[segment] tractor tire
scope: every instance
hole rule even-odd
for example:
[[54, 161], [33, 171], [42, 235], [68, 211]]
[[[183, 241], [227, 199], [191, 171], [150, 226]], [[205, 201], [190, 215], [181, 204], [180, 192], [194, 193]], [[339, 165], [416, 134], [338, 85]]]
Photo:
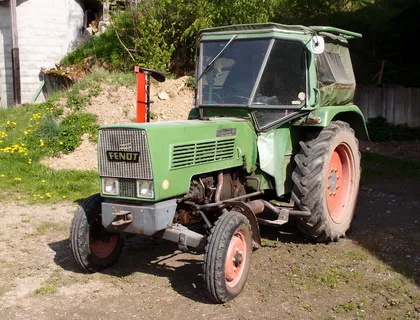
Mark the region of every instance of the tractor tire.
[[298, 229], [308, 238], [317, 242], [325, 242], [338, 241], [339, 238], [344, 237], [346, 232], [350, 227], [354, 214], [361, 174], [360, 163], [361, 158], [357, 139], [348, 123], [340, 121], [333, 121], [316, 136], [308, 137], [307, 141], [300, 142], [301, 150], [295, 157], [296, 167], [292, 175], [294, 186], [292, 192], [292, 198], [299, 209], [312, 212], [310, 217], [299, 217], [296, 221]]
[[70, 230], [70, 247], [74, 258], [78, 265], [83, 271], [94, 272], [99, 271], [109, 266], [115, 262], [121, 253], [124, 241], [119, 234], [112, 234], [106, 231], [102, 225], [101, 216], [101, 205], [104, 200], [98, 193], [90, 197], [81, 205], [80, 205], [73, 218]]
[[205, 250], [204, 259], [204, 276], [206, 288], [209, 296], [215, 303], [223, 303], [233, 299], [240, 294], [246, 282], [250, 266], [252, 247], [252, 233], [250, 224], [247, 218], [239, 212], [231, 211], [223, 214], [219, 217], [211, 231]]

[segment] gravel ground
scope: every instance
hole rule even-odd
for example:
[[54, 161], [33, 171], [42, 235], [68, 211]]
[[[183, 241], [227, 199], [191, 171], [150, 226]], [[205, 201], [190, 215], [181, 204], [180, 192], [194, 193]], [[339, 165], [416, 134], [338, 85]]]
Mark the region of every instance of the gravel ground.
[[420, 179], [380, 181], [363, 186], [359, 196], [356, 219], [347, 239], [327, 245], [309, 243], [297, 235], [292, 227], [277, 229], [262, 229], [264, 247], [253, 253], [251, 271], [244, 292], [232, 302], [222, 305], [212, 305], [205, 295], [202, 275], [202, 255], [179, 252], [175, 244], [138, 237], [129, 240], [116, 264], [102, 273], [88, 274], [80, 272], [72, 258], [68, 243], [68, 228], [77, 204], [65, 203], [58, 205], [28, 205], [22, 202], [4, 202], [0, 208], [0, 312], [2, 319], [119, 319], [123, 318], [198, 319], [420, 319], [420, 224], [418, 192], [420, 185]]

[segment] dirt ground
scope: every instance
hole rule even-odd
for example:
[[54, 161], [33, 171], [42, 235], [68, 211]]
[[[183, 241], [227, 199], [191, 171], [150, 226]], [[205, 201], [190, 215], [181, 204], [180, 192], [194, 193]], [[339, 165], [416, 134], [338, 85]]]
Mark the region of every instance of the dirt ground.
[[[330, 319], [420, 319], [420, 228], [419, 201], [420, 178], [386, 179], [371, 181], [361, 187], [355, 219], [347, 238], [332, 244], [313, 244], [298, 236], [291, 225], [278, 229], [266, 228], [262, 229], [264, 247], [253, 253], [250, 275], [243, 293], [234, 301], [221, 305], [212, 304], [205, 295], [202, 274], [202, 255], [180, 252], [175, 244], [138, 237], [128, 239], [121, 256], [115, 265], [101, 273], [87, 274], [80, 271], [73, 260], [68, 243], [69, 225], [77, 204], [65, 203], [54, 205], [29, 205], [22, 202], [9, 202], [0, 204], [0, 319], [152, 319]], [[192, 96], [191, 90], [184, 86], [185, 80], [178, 80], [165, 87], [155, 87], [151, 99], [157, 102], [151, 107], [156, 121], [185, 118], [189, 110]], [[99, 123], [132, 122], [134, 117], [134, 90], [128, 88], [107, 91], [94, 99], [88, 111], [98, 114]], [[54, 168], [94, 169], [96, 165], [96, 148], [85, 136], [81, 145], [73, 154], [47, 160]], [[360, 149], [404, 158], [419, 159], [418, 144], [362, 144]], [[169, 96], [169, 100], [160, 100], [156, 94], [164, 90]]]
[[45, 206], [11, 202], [0, 205], [0, 319], [119, 319], [123, 318], [158, 319], [359, 319], [420, 319], [420, 224], [418, 191], [420, 187], [420, 178], [408, 180], [385, 180], [372, 182], [363, 186], [360, 192], [355, 221], [347, 239], [328, 245], [310, 243], [296, 235], [292, 227], [262, 230], [264, 247], [253, 253], [251, 271], [244, 292], [235, 300], [223, 305], [212, 305], [205, 295], [202, 274], [202, 255], [179, 252], [175, 244], [138, 237], [129, 239], [117, 264], [102, 273], [88, 274], [80, 272], [72, 258], [68, 243], [68, 229], [76, 204], [68, 203]]
[[[189, 112], [192, 107], [193, 93], [193, 89], [185, 85], [189, 77], [185, 76], [177, 79], [167, 79], [164, 83], [152, 82], [150, 89], [151, 111], [151, 122], [187, 119]], [[132, 123], [136, 121], [136, 87], [114, 87], [107, 85], [102, 85], [101, 90], [98, 96], [92, 98], [90, 104], [86, 106], [84, 111], [96, 115], [98, 124], [103, 125], [127, 123]], [[58, 157], [49, 157], [42, 160], [42, 163], [54, 169], [69, 169], [78, 170], [97, 169], [97, 145], [89, 141], [88, 136], [83, 136], [81, 143], [72, 153]]]

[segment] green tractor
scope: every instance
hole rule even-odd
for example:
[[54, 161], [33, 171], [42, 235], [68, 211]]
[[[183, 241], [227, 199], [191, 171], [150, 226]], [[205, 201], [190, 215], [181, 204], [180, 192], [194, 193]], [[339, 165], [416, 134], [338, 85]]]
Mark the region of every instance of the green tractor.
[[358, 139], [368, 139], [363, 113], [352, 102], [355, 91], [355, 82], [347, 39], [360, 38], [360, 34], [331, 27], [290, 26], [268, 23], [264, 24], [238, 25], [206, 29], [201, 32], [197, 52], [195, 107], [191, 111], [188, 120], [156, 123], [137, 123], [104, 126], [99, 129], [98, 154], [101, 192], [88, 198], [78, 209], [72, 221], [70, 239], [72, 253], [78, 265], [86, 271], [93, 272], [106, 268], [117, 260], [127, 236], [142, 235], [176, 242], [181, 249], [204, 253], [204, 282], [211, 299], [219, 303], [227, 302], [240, 294], [248, 278], [252, 249], [261, 246], [259, 224], [276, 226], [293, 222], [305, 237], [317, 242], [338, 241], [349, 229], [354, 213], [361, 173]]

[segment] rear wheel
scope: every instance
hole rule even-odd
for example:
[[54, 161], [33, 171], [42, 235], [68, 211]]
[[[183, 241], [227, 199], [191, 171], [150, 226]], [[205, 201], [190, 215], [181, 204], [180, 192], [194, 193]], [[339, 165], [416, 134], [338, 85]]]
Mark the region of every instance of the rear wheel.
[[292, 196], [299, 209], [311, 212], [311, 217], [297, 218], [297, 226], [307, 238], [320, 242], [337, 241], [349, 229], [354, 213], [360, 179], [360, 154], [358, 148], [358, 140], [354, 137], [354, 132], [347, 123], [340, 121], [334, 121], [320, 132], [318, 136], [301, 143], [301, 151], [295, 158], [296, 168], [292, 176], [294, 183]]
[[224, 303], [238, 296], [242, 290], [246, 282], [249, 270], [252, 247], [252, 236], [250, 224], [247, 218], [240, 213], [233, 211], [222, 214], [215, 224], [208, 239], [208, 243], [205, 250], [204, 261], [204, 275], [207, 291], [211, 299], [218, 303]]
[[79, 266], [84, 270], [89, 272], [93, 272], [101, 270], [107, 267], [116, 261], [120, 254], [125, 240], [121, 238], [119, 234], [113, 234], [106, 231], [102, 224], [101, 217], [101, 205], [104, 200], [99, 194], [95, 194], [87, 199], [77, 210], [72, 221], [70, 232], [70, 245], [73, 256]]

